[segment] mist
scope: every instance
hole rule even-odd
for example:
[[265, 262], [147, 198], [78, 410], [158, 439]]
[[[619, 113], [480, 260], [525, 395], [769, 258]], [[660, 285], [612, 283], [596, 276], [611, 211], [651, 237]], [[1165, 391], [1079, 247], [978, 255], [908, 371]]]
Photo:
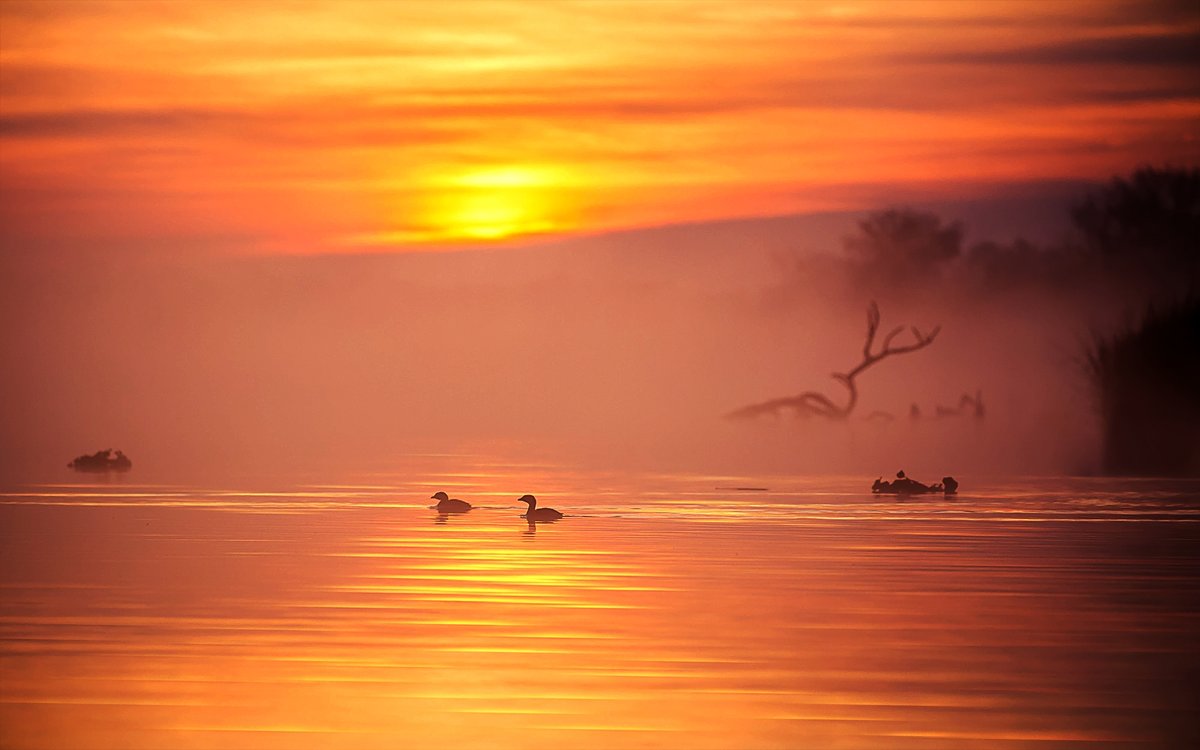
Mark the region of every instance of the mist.
[[[833, 238], [853, 228], [851, 217], [820, 216], [782, 224], [777, 220], [618, 234], [504, 249], [375, 256], [255, 256], [86, 253], [6, 257], [5, 452], [0, 468], [8, 479], [56, 477], [73, 456], [112, 446], [132, 456], [138, 477], [219, 476], [227, 472], [379, 469], [415, 453], [481, 451], [515, 460], [534, 458], [600, 467], [752, 473], [878, 473], [902, 467], [927, 478], [958, 472], [1074, 473], [1095, 471], [1095, 419], [1078, 361], [1082, 338], [1115, 318], [1110, 306], [1043, 292], [963, 300], [962, 296], [927, 294], [880, 298], [883, 332], [900, 325], [943, 329], [930, 348], [882, 361], [861, 376], [859, 406], [846, 422], [784, 418], [733, 423], [722, 416], [746, 403], [815, 389], [841, 403], [845, 389], [829, 376], [860, 361], [867, 304], [879, 295], [840, 278], [823, 265], [837, 256]], [[937, 417], [937, 409], [982, 393], [986, 416]], [[914, 404], [923, 418], [908, 418]]]

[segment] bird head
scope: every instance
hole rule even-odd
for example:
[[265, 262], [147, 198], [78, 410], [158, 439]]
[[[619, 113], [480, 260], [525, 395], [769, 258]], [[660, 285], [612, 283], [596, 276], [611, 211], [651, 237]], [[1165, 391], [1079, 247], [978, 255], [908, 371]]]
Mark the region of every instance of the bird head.
[[536, 498], [532, 495], [527, 494], [518, 499], [518, 502], [523, 502], [531, 504], [531, 505], [536, 502]]
[[447, 494], [443, 491], [439, 491], [432, 496], [431, 495], [431, 499], [435, 499], [440, 501], [444, 501], [449, 499]]

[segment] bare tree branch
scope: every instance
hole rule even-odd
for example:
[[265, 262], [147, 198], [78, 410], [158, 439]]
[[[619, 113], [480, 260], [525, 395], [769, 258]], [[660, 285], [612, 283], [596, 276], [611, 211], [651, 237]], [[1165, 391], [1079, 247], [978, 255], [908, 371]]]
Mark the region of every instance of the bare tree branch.
[[872, 301], [867, 312], [867, 329], [862, 361], [846, 373], [832, 373], [833, 378], [844, 385], [849, 393], [845, 406], [838, 406], [826, 395], [813, 391], [806, 391], [795, 396], [778, 398], [742, 407], [725, 415], [730, 419], [750, 419], [769, 414], [778, 416], [789, 410], [802, 417], [817, 416], [833, 419], [846, 419], [857, 405], [858, 393], [855, 378], [869, 367], [889, 356], [913, 352], [930, 345], [940, 331], [940, 326], [936, 326], [929, 334], [924, 334], [915, 326], [909, 328], [913, 336], [913, 342], [900, 346], [892, 346], [896, 338], [906, 329], [899, 325], [884, 337], [881, 348], [876, 352], [873, 348], [880, 321], [880, 314], [877, 304]]

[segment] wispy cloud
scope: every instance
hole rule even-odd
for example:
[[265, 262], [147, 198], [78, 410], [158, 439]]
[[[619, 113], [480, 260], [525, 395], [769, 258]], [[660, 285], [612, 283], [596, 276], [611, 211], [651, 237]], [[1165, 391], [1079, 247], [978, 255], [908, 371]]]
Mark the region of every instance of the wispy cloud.
[[1183, 33], [1134, 33], [1096, 38], [1068, 39], [1051, 43], [990, 49], [924, 53], [907, 57], [911, 61], [938, 63], [961, 63], [981, 65], [1061, 65], [1135, 67], [1148, 66], [1179, 68], [1195, 81], [1195, 66], [1200, 63], [1200, 31], [1190, 30]]

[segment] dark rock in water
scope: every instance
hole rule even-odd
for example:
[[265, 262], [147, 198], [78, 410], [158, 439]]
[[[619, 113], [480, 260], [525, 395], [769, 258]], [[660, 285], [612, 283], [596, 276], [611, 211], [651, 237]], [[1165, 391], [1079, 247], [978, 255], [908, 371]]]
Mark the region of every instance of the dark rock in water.
[[132, 466], [131, 460], [120, 450], [115, 451], [115, 457], [111, 448], [88, 455], [83, 455], [76, 458], [66, 466], [77, 471], [93, 472], [126, 471], [130, 470]]
[[890, 482], [884, 481], [880, 478], [875, 481], [872, 486], [872, 492], [876, 494], [920, 494], [933, 493], [956, 494], [959, 484], [951, 475], [943, 478], [942, 482], [931, 485], [926, 484], [907, 478], [902, 470], [897, 473], [897, 478]]

